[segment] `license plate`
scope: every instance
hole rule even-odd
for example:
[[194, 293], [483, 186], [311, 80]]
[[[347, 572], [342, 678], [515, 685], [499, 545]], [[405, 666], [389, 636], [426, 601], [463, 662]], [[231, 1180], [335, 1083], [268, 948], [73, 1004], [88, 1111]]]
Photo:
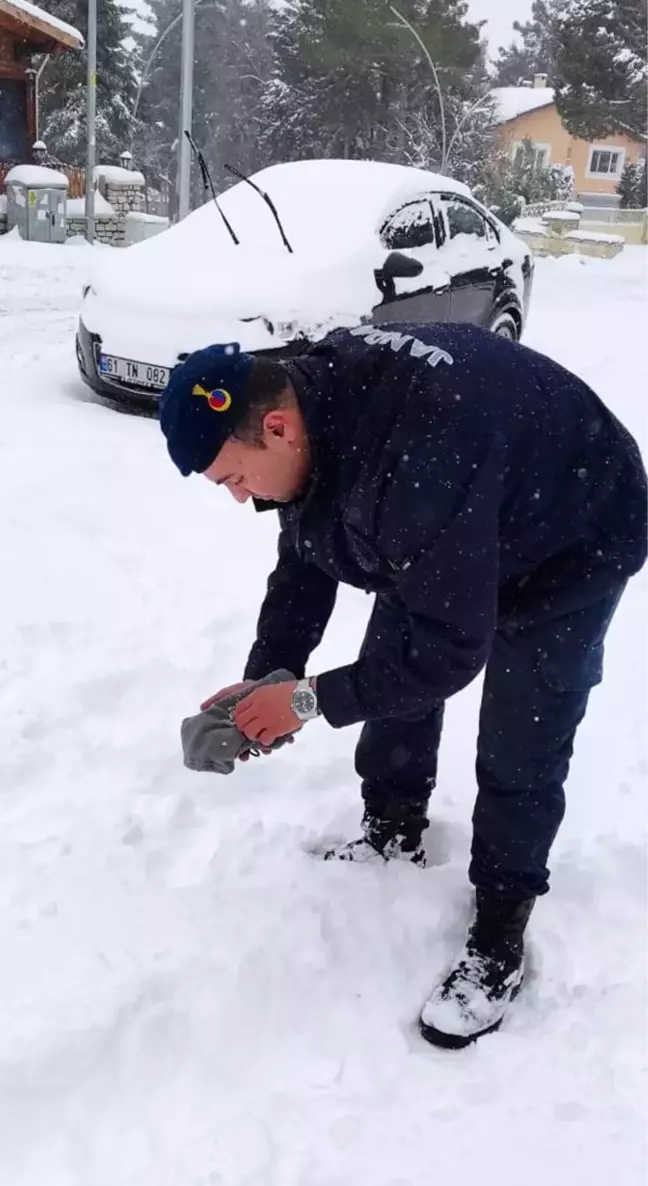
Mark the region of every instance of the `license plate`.
[[170, 368], [140, 362], [106, 354], [99, 354], [99, 370], [101, 374], [134, 385], [150, 388], [162, 389], [168, 384], [170, 376]]

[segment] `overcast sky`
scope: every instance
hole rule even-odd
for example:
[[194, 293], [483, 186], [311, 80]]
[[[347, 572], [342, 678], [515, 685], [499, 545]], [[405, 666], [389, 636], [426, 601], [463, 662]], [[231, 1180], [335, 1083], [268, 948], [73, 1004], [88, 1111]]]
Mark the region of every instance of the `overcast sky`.
[[531, 0], [469, 0], [470, 16], [473, 20], [487, 20], [486, 32], [491, 56], [495, 55], [500, 45], [507, 45], [513, 37], [513, 31], [512, 27], [514, 19], [523, 22], [527, 20], [531, 11]]

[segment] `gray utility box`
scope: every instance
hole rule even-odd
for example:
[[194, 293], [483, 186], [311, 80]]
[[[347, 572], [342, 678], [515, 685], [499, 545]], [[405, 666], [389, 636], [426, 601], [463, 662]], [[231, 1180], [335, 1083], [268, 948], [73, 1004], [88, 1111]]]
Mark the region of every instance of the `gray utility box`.
[[19, 165], [11, 169], [4, 179], [7, 198], [7, 210], [8, 230], [17, 227], [21, 238], [33, 241], [56, 243], [64, 243], [66, 239], [66, 208], [68, 181], [65, 175], [55, 170], [33, 165]]

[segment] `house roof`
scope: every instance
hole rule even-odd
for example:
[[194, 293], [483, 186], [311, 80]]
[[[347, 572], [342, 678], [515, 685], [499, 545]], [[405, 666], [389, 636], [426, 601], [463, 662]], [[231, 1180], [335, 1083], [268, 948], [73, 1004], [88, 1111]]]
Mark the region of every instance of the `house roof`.
[[491, 94], [495, 104], [495, 117], [497, 123], [506, 123], [530, 112], [553, 104], [555, 96], [553, 88], [543, 87], [502, 87], [492, 89]]
[[57, 47], [80, 49], [84, 46], [84, 38], [78, 30], [48, 13], [27, 0], [0, 0], [0, 25], [9, 24], [19, 34], [23, 34], [26, 40], [46, 49]]

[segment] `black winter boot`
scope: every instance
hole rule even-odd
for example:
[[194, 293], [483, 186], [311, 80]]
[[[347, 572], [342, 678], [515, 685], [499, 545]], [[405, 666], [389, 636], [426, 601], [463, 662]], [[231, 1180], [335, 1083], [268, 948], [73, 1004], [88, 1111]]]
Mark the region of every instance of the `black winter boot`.
[[421, 838], [424, 830], [430, 825], [426, 817], [419, 814], [404, 815], [399, 819], [378, 819], [365, 812], [362, 822], [363, 838], [336, 846], [324, 854], [324, 860], [338, 860], [360, 862], [362, 863], [398, 859], [406, 860], [420, 867], [425, 868], [426, 857]]
[[524, 968], [523, 935], [536, 899], [517, 900], [478, 890], [476, 915], [463, 949], [446, 978], [432, 993], [421, 1014], [420, 1026], [423, 1037], [433, 1045], [453, 1049], [463, 1048], [480, 1037], [499, 1029], [509, 1004], [522, 987]]

